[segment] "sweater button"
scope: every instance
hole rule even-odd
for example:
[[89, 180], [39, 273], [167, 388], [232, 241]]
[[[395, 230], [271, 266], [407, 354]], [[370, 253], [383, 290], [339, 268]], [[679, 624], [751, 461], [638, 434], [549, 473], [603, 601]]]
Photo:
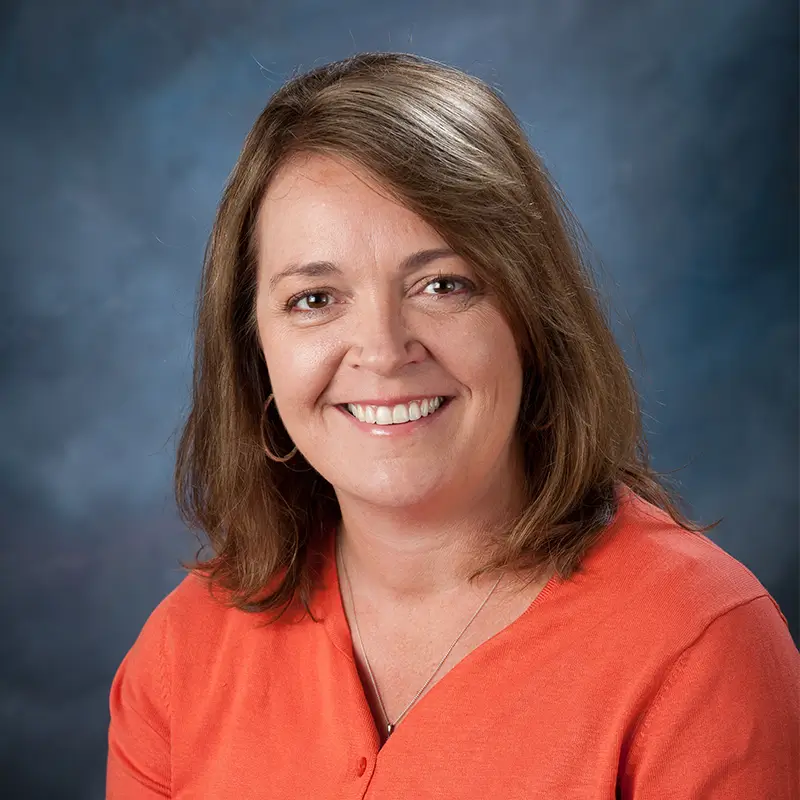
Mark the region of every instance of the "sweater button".
[[359, 777], [363, 776], [366, 771], [367, 765], [367, 760], [365, 757], [361, 757], [358, 762], [357, 771]]

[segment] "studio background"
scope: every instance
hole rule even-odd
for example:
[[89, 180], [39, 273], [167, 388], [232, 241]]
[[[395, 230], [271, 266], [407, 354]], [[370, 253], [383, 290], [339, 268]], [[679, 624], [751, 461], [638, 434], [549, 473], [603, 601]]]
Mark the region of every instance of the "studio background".
[[194, 305], [204, 246], [220, 194], [247, 131], [273, 91], [297, 70], [365, 50], [406, 50], [451, 63], [493, 83], [518, 114], [589, 236], [615, 311], [614, 329], [638, 380], [655, 466], [676, 471], [690, 515], [706, 522], [725, 519], [709, 536], [752, 570], [780, 604], [798, 641], [798, 387], [797, 10], [789, 0], [509, 0], [446, 2], [180, 0], [171, 2], [49, 1], [0, 4], [0, 268], [2, 440], [0, 455], [3, 651], [0, 661], [0, 797], [99, 800], [104, 796], [109, 681], [150, 611], [183, 577], [177, 559], [192, 557], [198, 543], [177, 519], [170, 485], [177, 431], [188, 406]]

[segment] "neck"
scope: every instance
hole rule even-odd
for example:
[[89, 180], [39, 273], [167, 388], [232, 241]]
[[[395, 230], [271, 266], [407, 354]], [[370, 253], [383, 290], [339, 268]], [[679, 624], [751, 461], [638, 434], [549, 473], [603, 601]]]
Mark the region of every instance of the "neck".
[[[359, 589], [376, 601], [385, 601], [392, 604], [417, 604], [463, 591], [472, 574], [485, 558], [488, 535], [509, 524], [519, 507], [519, 492], [502, 492], [495, 486], [469, 505], [463, 503], [447, 512], [415, 509], [382, 508], [363, 504], [351, 498], [339, 497], [342, 519], [339, 531], [339, 548], [349, 576]], [[498, 577], [496, 573], [482, 576], [472, 585], [479, 589], [492, 584]]]

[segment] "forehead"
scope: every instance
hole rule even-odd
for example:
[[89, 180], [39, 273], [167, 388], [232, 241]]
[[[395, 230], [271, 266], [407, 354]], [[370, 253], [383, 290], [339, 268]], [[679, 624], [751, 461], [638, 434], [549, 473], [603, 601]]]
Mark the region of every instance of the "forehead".
[[364, 169], [342, 158], [314, 154], [295, 157], [280, 168], [263, 198], [257, 221], [259, 261], [268, 270], [292, 260], [318, 258], [347, 260], [356, 251], [368, 248], [377, 254], [404, 256], [423, 247], [442, 247], [443, 238], [424, 220], [393, 197], [379, 181]]

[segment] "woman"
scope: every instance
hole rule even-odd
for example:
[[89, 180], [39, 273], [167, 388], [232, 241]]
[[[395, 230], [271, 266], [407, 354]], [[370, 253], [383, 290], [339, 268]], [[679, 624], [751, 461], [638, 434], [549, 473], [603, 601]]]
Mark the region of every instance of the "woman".
[[192, 408], [178, 452], [177, 499], [187, 520], [207, 533], [213, 550], [154, 611], [113, 679], [109, 735], [108, 798], [595, 798], [797, 798], [799, 657], [778, 606], [754, 576], [683, 518], [647, 463], [632, 380], [603, 316], [564, 207], [510, 111], [486, 85], [454, 70], [407, 55], [361, 55], [302, 75], [278, 91], [251, 130], [221, 203], [208, 250], [200, 300]]

